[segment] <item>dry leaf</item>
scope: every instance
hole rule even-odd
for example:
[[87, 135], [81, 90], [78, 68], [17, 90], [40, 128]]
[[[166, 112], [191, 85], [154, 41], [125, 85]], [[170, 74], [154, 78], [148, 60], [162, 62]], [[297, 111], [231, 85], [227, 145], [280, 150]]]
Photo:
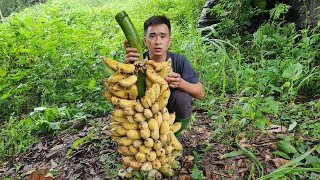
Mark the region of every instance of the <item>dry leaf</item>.
[[272, 160], [277, 168], [278, 168], [284, 164], [285, 164], [290, 160], [288, 160], [281, 158], [274, 158], [276, 159], [272, 159]]

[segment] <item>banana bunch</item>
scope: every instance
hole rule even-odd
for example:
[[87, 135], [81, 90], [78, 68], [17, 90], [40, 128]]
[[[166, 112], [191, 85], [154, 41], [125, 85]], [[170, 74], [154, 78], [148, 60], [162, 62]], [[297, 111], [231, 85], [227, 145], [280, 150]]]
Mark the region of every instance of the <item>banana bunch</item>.
[[[111, 121], [109, 125], [109, 130], [112, 135], [112, 139], [117, 142], [117, 150], [121, 156], [124, 169], [118, 172], [120, 176], [129, 178], [132, 177], [138, 178], [141, 172], [147, 173], [149, 177], [153, 177], [153, 179], [160, 179], [164, 176], [171, 176], [175, 173], [173, 169], [179, 167], [179, 163], [175, 158], [181, 154], [183, 149], [182, 144], [179, 142], [174, 133], [178, 131], [181, 127], [181, 122], [175, 122], [175, 113], [169, 113], [166, 106], [171, 93], [165, 78], [172, 70], [171, 65], [171, 59], [161, 63], [150, 60], [133, 64], [126, 64], [118, 62], [109, 58], [103, 58], [106, 65], [117, 72], [103, 81], [106, 88], [103, 92], [103, 96], [115, 106], [110, 117]], [[145, 94], [142, 98], [138, 99], [137, 80], [138, 71], [143, 71], [146, 75], [145, 83], [146, 87]]]

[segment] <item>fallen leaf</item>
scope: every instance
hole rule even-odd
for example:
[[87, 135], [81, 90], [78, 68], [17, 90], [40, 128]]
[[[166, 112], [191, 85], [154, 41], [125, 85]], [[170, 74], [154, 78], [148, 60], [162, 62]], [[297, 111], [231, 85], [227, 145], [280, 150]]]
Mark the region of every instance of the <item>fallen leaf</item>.
[[45, 169], [38, 169], [40, 170], [36, 170], [31, 173], [30, 176], [27, 177], [27, 180], [51, 180], [54, 178], [50, 177], [46, 177], [47, 170]]
[[51, 168], [52, 169], [53, 169], [57, 167], [59, 165], [52, 159], [50, 160]]
[[283, 126], [271, 124], [267, 131], [271, 133], [283, 133], [287, 131], [287, 128]]
[[289, 160], [288, 160], [281, 158], [274, 158], [276, 159], [272, 159], [272, 160], [277, 168], [278, 168], [283, 165], [287, 163]]

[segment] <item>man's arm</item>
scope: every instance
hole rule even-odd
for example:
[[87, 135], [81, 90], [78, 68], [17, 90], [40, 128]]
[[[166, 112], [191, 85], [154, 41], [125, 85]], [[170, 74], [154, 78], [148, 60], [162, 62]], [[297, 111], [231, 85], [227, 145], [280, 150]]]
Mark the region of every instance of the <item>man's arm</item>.
[[201, 82], [195, 83], [191, 83], [186, 81], [182, 78], [181, 78], [180, 74], [172, 72], [173, 73], [170, 73], [166, 79], [166, 80], [171, 88], [176, 88], [182, 90], [186, 92], [192, 96], [198, 99], [203, 100], [205, 94], [203, 86]]

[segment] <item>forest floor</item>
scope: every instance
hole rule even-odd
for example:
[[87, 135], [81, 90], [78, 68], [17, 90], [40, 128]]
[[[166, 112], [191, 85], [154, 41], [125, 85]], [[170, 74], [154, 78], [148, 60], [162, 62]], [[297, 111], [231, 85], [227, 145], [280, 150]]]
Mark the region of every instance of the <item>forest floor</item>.
[[[109, 122], [108, 117], [92, 119], [76, 130], [67, 129], [56, 135], [51, 137], [45, 136], [37, 144], [33, 144], [29, 149], [4, 163], [0, 169], [0, 179], [3, 177], [18, 179], [83, 179], [118, 179], [116, 170], [119, 163], [120, 159], [116, 152], [116, 145], [105, 135], [109, 132], [104, 128]], [[184, 147], [183, 154], [177, 160], [182, 164], [180, 168], [176, 169], [174, 176], [168, 179], [247, 179], [252, 169], [252, 162], [249, 157], [244, 154], [235, 155], [230, 157], [222, 158], [227, 153], [240, 150], [235, 141], [235, 137], [224, 137], [218, 141], [213, 138], [212, 134], [216, 128], [212, 119], [208, 118], [205, 112], [197, 112], [191, 127], [184, 131], [183, 135], [179, 139], [182, 143]], [[265, 169], [263, 173], [267, 174], [288, 161], [281, 158], [276, 158], [272, 152], [276, 149], [276, 137], [277, 133], [284, 133], [285, 130], [277, 126], [269, 131], [254, 130], [254, 135], [250, 140], [240, 137], [239, 143], [254, 153]], [[256, 167], [251, 177], [255, 179], [260, 176]], [[68, 150], [74, 145], [73, 151], [68, 153]], [[82, 143], [79, 139], [85, 140]], [[83, 138], [91, 136], [89, 139]], [[77, 141], [77, 146], [73, 143]], [[42, 174], [46, 174], [46, 178]]]

